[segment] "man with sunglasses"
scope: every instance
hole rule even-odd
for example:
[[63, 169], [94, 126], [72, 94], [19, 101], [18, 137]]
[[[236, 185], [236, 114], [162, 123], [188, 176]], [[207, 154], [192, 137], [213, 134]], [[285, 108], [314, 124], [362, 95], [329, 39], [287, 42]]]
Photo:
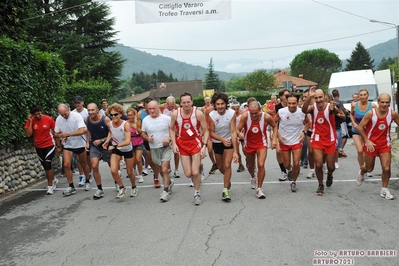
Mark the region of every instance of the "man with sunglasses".
[[54, 156], [55, 152], [55, 142], [53, 136], [55, 125], [55, 121], [49, 116], [42, 113], [42, 107], [39, 105], [34, 105], [31, 109], [28, 118], [24, 127], [27, 137], [33, 136], [34, 144], [41, 163], [45, 171], [46, 176], [48, 183], [47, 195], [52, 195], [56, 186], [58, 182], [58, 179], [54, 178], [54, 173], [52, 167], [52, 160]]
[[87, 164], [87, 159], [85, 147], [87, 141], [81, 136], [87, 132], [87, 128], [81, 115], [75, 112], [71, 112], [69, 106], [66, 104], [59, 104], [58, 109], [59, 115], [56, 120], [55, 130], [55, 134], [57, 146], [57, 152], [61, 153], [61, 142], [63, 145], [63, 159], [64, 169], [69, 185], [69, 186], [63, 193], [66, 197], [76, 193], [76, 190], [74, 186], [71, 168], [71, 165], [73, 154], [76, 154], [86, 177], [85, 184], [85, 189], [87, 192], [90, 188], [89, 174], [90, 170]]

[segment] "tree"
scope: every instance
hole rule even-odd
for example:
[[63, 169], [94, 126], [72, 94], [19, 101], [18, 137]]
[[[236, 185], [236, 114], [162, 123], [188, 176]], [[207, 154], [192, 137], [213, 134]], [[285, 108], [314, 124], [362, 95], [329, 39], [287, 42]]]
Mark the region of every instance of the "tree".
[[229, 81], [226, 82], [227, 91], [231, 92], [236, 91], [245, 91], [245, 89], [242, 84], [242, 82], [243, 78], [236, 77], [232, 77]]
[[275, 87], [275, 77], [271, 74], [267, 73], [265, 69], [260, 69], [250, 73], [243, 78], [242, 81], [242, 85], [246, 90], [254, 92], [259, 91], [266, 90], [266, 89]]
[[347, 59], [347, 64], [345, 68], [345, 71], [356, 70], [369, 69], [373, 69], [374, 65], [373, 64], [374, 60], [371, 60], [370, 54], [369, 53], [361, 43], [362, 42], [358, 42], [356, 45], [355, 49], [352, 51], [350, 59]]
[[[107, 52], [106, 49], [115, 45], [116, 41], [114, 38], [118, 32], [113, 30], [114, 18], [110, 18], [111, 13], [109, 6], [103, 3], [95, 2], [89, 2], [86, 0], [38, 0], [32, 1], [36, 5], [35, 14], [32, 13], [27, 27], [28, 41], [33, 43], [38, 49], [48, 51], [59, 53], [66, 64], [67, 74], [70, 76], [75, 73], [74, 79], [88, 80], [92, 78], [103, 78], [112, 84], [113, 89], [110, 93], [115, 93], [120, 83], [118, 78], [121, 74], [124, 60], [119, 52]], [[74, 70], [78, 70], [77, 74]]]
[[290, 64], [291, 72], [291, 76], [298, 76], [302, 73], [303, 78], [318, 83], [320, 88], [328, 85], [329, 80], [332, 73], [337, 72], [341, 70], [342, 63], [338, 56], [334, 53], [332, 53], [325, 49], [319, 48], [320, 49], [307, 50], [297, 55]]
[[224, 87], [220, 81], [217, 74], [214, 71], [213, 60], [211, 57], [208, 67], [208, 72], [209, 73], [205, 74], [205, 78], [204, 85], [206, 90], [212, 90], [212, 89], [217, 92], [219, 92], [223, 91], [223, 87]]
[[391, 58], [390, 56], [387, 60], [385, 57], [383, 57], [378, 67], [377, 66], [377, 70], [381, 70], [388, 69], [390, 65], [395, 64], [397, 63], [397, 59], [395, 58]]
[[0, 3], [0, 12], [3, 16], [0, 16], [0, 36], [6, 36], [16, 41], [26, 40], [26, 26], [27, 22], [22, 19], [29, 17], [32, 9], [33, 11], [33, 5], [32, 1], [20, 0], [2, 0]]

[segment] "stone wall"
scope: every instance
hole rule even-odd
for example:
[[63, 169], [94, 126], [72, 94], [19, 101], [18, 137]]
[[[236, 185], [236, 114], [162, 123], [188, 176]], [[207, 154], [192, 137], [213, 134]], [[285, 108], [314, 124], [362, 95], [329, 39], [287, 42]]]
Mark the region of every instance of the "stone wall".
[[[32, 145], [20, 149], [8, 148], [0, 149], [0, 196], [23, 188], [38, 181], [46, 178], [44, 169], [40, 162], [35, 149]], [[61, 168], [60, 160], [60, 156], [56, 154], [53, 161], [53, 168], [55, 173], [59, 172]]]

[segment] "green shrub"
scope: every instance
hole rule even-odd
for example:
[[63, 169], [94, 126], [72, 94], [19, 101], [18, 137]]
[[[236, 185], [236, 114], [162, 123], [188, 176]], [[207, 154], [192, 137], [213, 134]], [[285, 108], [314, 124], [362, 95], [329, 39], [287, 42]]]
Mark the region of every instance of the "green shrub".
[[54, 116], [57, 114], [56, 108], [59, 102], [63, 102], [65, 91], [64, 85], [65, 79], [65, 70], [63, 61], [57, 57], [58, 55], [36, 50], [31, 46], [23, 42], [17, 42], [5, 37], [0, 37], [0, 52], [1, 56], [0, 67], [0, 100], [1, 98], [0, 111], [1, 116], [0, 125], [1, 129], [0, 134], [0, 147], [4, 147], [10, 144], [16, 144], [22, 142], [26, 139], [23, 127], [26, 121], [31, 106], [35, 104], [41, 105], [44, 113]]

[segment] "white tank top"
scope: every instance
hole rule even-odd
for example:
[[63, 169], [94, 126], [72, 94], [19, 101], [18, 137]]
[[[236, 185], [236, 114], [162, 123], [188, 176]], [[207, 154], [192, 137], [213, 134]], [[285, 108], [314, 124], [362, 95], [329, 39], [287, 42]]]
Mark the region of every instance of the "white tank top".
[[[227, 109], [225, 113], [226, 114], [221, 115], [215, 110], [211, 112], [209, 114], [214, 123], [215, 127], [215, 133], [222, 138], [229, 139], [231, 139], [230, 123], [235, 113], [235, 111], [231, 109]], [[222, 142], [217, 140], [213, 139], [211, 140], [216, 143], [220, 143]]]
[[[120, 126], [115, 128], [113, 125], [113, 122], [110, 123], [110, 130], [112, 134], [112, 140], [111, 138], [112, 143], [110, 144], [115, 145], [116, 145], [123, 142], [125, 139], [125, 133], [124, 126], [126, 122], [127, 121], [123, 121]], [[132, 150], [132, 146], [130, 141], [128, 146], [118, 147], [118, 151], [119, 150], [122, 152], [128, 152]]]

